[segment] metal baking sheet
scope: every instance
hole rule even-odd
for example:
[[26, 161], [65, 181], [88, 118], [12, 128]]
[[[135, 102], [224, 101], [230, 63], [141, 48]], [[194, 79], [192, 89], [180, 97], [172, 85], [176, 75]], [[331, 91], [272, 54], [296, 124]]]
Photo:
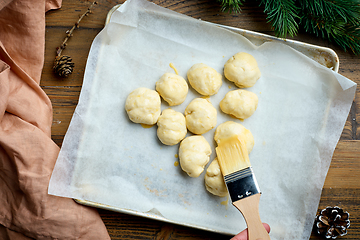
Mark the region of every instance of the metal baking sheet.
[[[232, 31], [238, 33], [242, 35], [248, 39], [254, 44], [258, 46], [266, 42], [272, 41], [276, 41], [284, 43], [288, 45], [302, 53], [312, 59], [318, 62], [324, 66], [338, 73], [339, 65], [339, 59], [336, 53], [332, 49], [324, 47], [309, 44], [293, 40], [288, 40], [277, 38], [273, 36], [268, 35], [256, 32], [233, 27], [217, 24], [213, 24], [215, 25]], [[134, 210], [115, 207], [108, 205], [85, 200], [73, 199], [78, 203], [89, 206], [108, 210], [142, 217], [180, 225], [224, 234], [230, 234], [227, 232], [223, 232], [216, 229], [205, 228], [198, 225], [190, 224], [185, 222], [181, 222], [170, 220], [164, 217], [156, 211], [143, 212], [139, 212]], [[105, 25], [108, 24], [113, 13], [115, 11], [122, 5], [120, 4], [113, 7], [109, 12], [106, 19]]]

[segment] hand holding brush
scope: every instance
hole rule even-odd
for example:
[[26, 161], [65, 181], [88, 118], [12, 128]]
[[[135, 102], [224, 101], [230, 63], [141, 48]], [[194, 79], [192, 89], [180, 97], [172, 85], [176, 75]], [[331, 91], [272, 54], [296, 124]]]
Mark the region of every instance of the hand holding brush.
[[[240, 232], [240, 233], [236, 235], [232, 238], [229, 240], [247, 240], [248, 238], [248, 229], [246, 229]], [[268, 224], [264, 223], [263, 224], [264, 227], [269, 234], [270, 231], [270, 226]], [[261, 240], [263, 239], [259, 239], [257, 240]]]
[[236, 135], [235, 135], [227, 139], [222, 140], [216, 149], [219, 164], [222, 173], [232, 201], [232, 204], [241, 212], [245, 219], [248, 229], [248, 240], [256, 240], [260, 239], [265, 240], [271, 240], [268, 233], [262, 224], [259, 214], [259, 204], [261, 193], [251, 166], [246, 146], [244, 141]]

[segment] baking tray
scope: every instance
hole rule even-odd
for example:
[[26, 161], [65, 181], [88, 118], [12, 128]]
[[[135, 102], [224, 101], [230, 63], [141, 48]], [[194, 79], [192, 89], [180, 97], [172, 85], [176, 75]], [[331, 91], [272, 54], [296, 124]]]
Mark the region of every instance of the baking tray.
[[[293, 40], [283, 39], [277, 38], [273, 36], [251, 31], [233, 27], [218, 24], [210, 23], [215, 25], [232, 31], [241, 34], [249, 40], [254, 44], [258, 46], [266, 42], [273, 41], [277, 41], [285, 44], [295, 49], [310, 58], [324, 66], [338, 73], [339, 67], [339, 59], [336, 53], [332, 49], [328, 48], [305, 43]], [[115, 207], [108, 205], [85, 200], [74, 199], [77, 203], [88, 206], [122, 213], [146, 218], [170, 223], [188, 227], [196, 228], [198, 229], [215, 232], [228, 235], [229, 233], [203, 227], [196, 225], [170, 220], [164, 217], [159, 213], [155, 211], [151, 210], [147, 212], [140, 212], [129, 209]], [[111, 9], [108, 13], [106, 18], [105, 25], [109, 23], [112, 15], [122, 4], [118, 4]]]
[[[280, 42], [285, 44], [293, 48], [319, 63], [324, 66], [338, 73], [339, 67], [339, 59], [335, 51], [329, 48], [310, 44], [294, 40], [288, 39], [283, 39], [268, 35], [256, 32], [238, 28], [224, 25], [217, 24], [208, 22], [215, 25], [232, 31], [238, 33], [242, 35], [252, 42], [254, 45], [259, 46], [265, 42], [274, 41]], [[111, 9], [107, 15], [106, 22], [105, 20], [105, 25], [109, 23], [111, 16], [122, 4], [118, 4]]]

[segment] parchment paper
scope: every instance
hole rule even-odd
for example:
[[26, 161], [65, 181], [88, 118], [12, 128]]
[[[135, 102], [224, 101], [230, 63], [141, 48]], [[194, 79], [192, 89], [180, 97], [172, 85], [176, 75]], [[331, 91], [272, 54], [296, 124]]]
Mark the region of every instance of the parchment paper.
[[[89, 55], [79, 102], [65, 137], [49, 186], [49, 194], [91, 201], [141, 212], [155, 212], [171, 220], [233, 235], [246, 227], [242, 215], [230, 204], [222, 204], [228, 199], [214, 196], [206, 192], [204, 184], [204, 172], [199, 178], [190, 178], [175, 164], [179, 146], [166, 146], [161, 144], [156, 135], [156, 126], [147, 129], [129, 120], [124, 108], [126, 98], [130, 92], [139, 87], [155, 88], [155, 82], [166, 72], [174, 72], [169, 66], [171, 62], [185, 79], [186, 72], [193, 64], [202, 62], [222, 73], [224, 63], [234, 54], [241, 51], [249, 52], [257, 59], [262, 75], [254, 87], [247, 89], [259, 95], [259, 105], [254, 115], [243, 121], [232, 118], [221, 112], [218, 104], [228, 91], [237, 89], [233, 84], [224, 79], [222, 87], [216, 95], [209, 98], [218, 111], [218, 125], [228, 120], [241, 123], [253, 133], [255, 141], [254, 149], [250, 154], [250, 159], [261, 190], [260, 213], [262, 220], [272, 226], [271, 239], [308, 239], [316, 213], [323, 183], [329, 167], [334, 150], [344, 126], [356, 88], [355, 83], [309, 59], [286, 45], [270, 42], [256, 47], [242, 36], [198, 20], [168, 10], [143, 0], [129, 0], [113, 14], [110, 22], [94, 40]], [[183, 112], [190, 100], [200, 96], [191, 87], [186, 100], [182, 105], [171, 108]], [[213, 136], [215, 128], [204, 135], [213, 148], [212, 160], [215, 156]], [[163, 102], [162, 109], [169, 108], [167, 104]]]

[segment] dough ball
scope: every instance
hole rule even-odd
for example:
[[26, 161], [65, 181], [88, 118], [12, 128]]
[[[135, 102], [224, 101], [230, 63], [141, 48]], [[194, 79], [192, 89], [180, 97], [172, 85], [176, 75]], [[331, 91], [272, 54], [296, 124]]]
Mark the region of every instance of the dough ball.
[[161, 112], [161, 100], [159, 95], [156, 91], [146, 88], [138, 88], [129, 94], [126, 100], [125, 109], [131, 121], [136, 123], [140, 123], [150, 125], [152, 125], [156, 123]]
[[206, 171], [205, 178], [205, 184], [207, 191], [208, 191], [214, 195], [222, 197], [226, 196], [228, 193], [228, 191], [223, 178], [217, 158], [215, 158], [210, 164]]
[[179, 105], [179, 104], [183, 103], [186, 98], [188, 91], [188, 85], [184, 78], [176, 74], [172, 73], [165, 73], [156, 83], [156, 89], [162, 98], [171, 106]]
[[224, 75], [229, 81], [234, 82], [237, 87], [241, 88], [245, 88], [252, 87], [260, 77], [261, 75], [256, 59], [250, 54], [243, 52], [241, 52], [236, 54], [227, 61], [224, 66]]
[[180, 143], [179, 152], [179, 160], [182, 170], [186, 172], [190, 177], [197, 177], [203, 172], [204, 168], [209, 161], [211, 153], [212, 153], [211, 148], [209, 144], [203, 136], [190, 136], [186, 138]]
[[222, 84], [222, 75], [219, 73], [214, 69], [202, 63], [199, 63], [194, 65], [189, 69], [187, 73], [187, 77], [191, 86], [199, 93], [205, 96], [208, 96], [216, 94], [220, 88]]
[[168, 145], [174, 145], [180, 142], [186, 136], [187, 132], [186, 123], [184, 115], [171, 109], [167, 109], [162, 112], [162, 113], [158, 119], [157, 124], [158, 128], [157, 129], [157, 135], [159, 139], [163, 144]]
[[224, 139], [225, 139], [230, 137], [234, 135], [237, 135], [245, 141], [248, 153], [252, 151], [254, 144], [254, 139], [252, 133], [242, 125], [238, 123], [232, 121], [228, 121], [221, 124], [216, 128], [214, 136], [214, 140], [219, 144], [223, 138]]
[[213, 106], [207, 99], [201, 98], [196, 98], [191, 101], [187, 107], [186, 106], [185, 113], [186, 123], [188, 130], [195, 134], [202, 134], [207, 132], [216, 126], [217, 120], [217, 110]]
[[225, 96], [220, 103], [220, 108], [224, 113], [229, 114], [239, 119], [245, 119], [251, 116], [255, 111], [257, 107], [258, 103], [258, 98], [256, 94], [252, 92], [245, 90], [239, 89], [237, 90], [229, 91]]

